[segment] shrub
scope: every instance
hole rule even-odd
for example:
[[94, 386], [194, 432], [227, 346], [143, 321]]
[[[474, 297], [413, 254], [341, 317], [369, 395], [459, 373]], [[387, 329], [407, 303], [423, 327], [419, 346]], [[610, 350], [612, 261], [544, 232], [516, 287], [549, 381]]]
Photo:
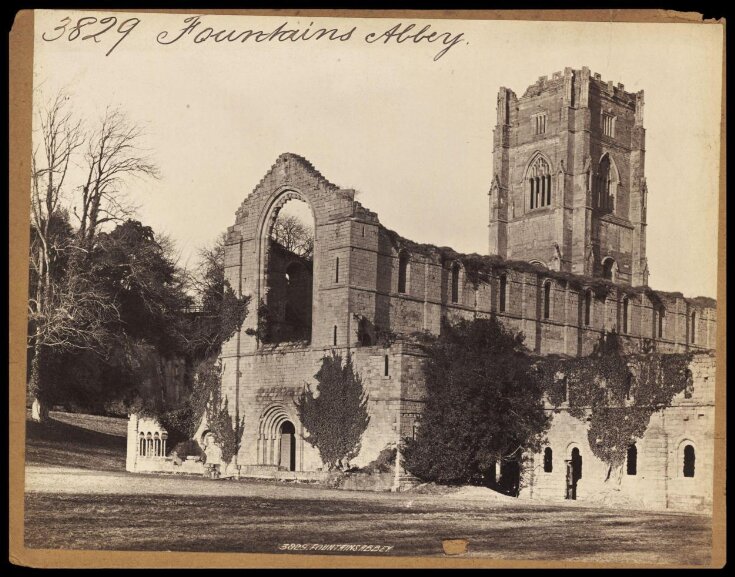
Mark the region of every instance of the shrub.
[[333, 352], [331, 357], [326, 355], [322, 360], [322, 366], [315, 376], [317, 382], [316, 395], [308, 385], [295, 402], [299, 418], [308, 432], [305, 440], [318, 449], [322, 460], [329, 470], [348, 468], [349, 461], [359, 454], [362, 436], [368, 425], [370, 418], [367, 411], [368, 398], [364, 390], [360, 375], [355, 370], [349, 354], [343, 366], [341, 354]]
[[205, 461], [206, 457], [204, 452], [195, 440], [191, 439], [177, 443], [171, 453], [172, 457], [175, 452], [177, 457], [183, 461], [190, 456], [200, 457], [199, 458]]

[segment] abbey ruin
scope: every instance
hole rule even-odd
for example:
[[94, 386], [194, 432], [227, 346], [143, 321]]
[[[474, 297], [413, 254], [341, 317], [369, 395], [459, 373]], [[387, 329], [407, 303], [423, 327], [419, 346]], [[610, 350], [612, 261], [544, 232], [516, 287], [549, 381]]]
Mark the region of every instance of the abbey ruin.
[[[305, 441], [293, 400], [316, 374], [323, 356], [333, 350], [351, 354], [369, 395], [370, 422], [356, 464], [368, 464], [383, 449], [415, 434], [423, 406], [422, 352], [408, 337], [418, 331], [438, 334], [443, 320], [496, 316], [511, 329], [524, 332], [529, 349], [538, 354], [587, 355], [604, 332], [614, 330], [633, 347], [649, 346], [660, 352], [696, 352], [692, 363], [693, 389], [676, 396], [669, 407], [654, 414], [646, 433], [630, 451], [621, 488], [653, 506], [699, 507], [711, 504], [714, 415], [716, 301], [704, 297], [690, 298], [649, 288], [646, 252], [647, 200], [643, 90], [634, 94], [586, 69], [567, 68], [530, 85], [520, 97], [509, 88], [499, 88], [493, 154], [494, 176], [489, 184], [489, 243], [487, 255], [462, 255], [448, 248], [415, 243], [382, 226], [377, 215], [355, 200], [355, 192], [332, 184], [302, 156], [283, 153], [238, 209], [226, 241], [226, 277], [237, 293], [251, 296], [251, 311], [242, 327], [223, 347], [223, 391], [246, 425], [237, 462], [246, 476], [279, 469], [304, 477], [323, 468], [317, 451]], [[605, 465], [590, 452], [585, 423], [568, 415], [563, 407], [555, 411], [547, 447], [532, 459], [522, 497], [590, 498], [605, 480]], [[292, 199], [307, 203], [314, 220], [313, 258], [307, 259], [272, 242], [272, 228], [282, 208]], [[255, 309], [268, 310], [270, 335], [263, 335]], [[569, 475], [575, 476], [573, 496], [568, 493]]]

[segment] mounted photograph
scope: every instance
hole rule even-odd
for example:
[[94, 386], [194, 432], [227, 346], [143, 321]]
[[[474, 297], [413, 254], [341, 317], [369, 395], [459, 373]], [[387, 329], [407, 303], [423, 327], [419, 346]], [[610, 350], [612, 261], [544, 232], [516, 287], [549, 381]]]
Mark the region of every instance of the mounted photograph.
[[30, 566], [267, 566], [397, 566], [402, 557], [423, 568], [438, 563], [584, 567], [709, 567], [724, 563], [724, 316], [723, 21], [703, 21], [698, 15], [644, 11], [611, 15], [606, 11], [534, 13], [537, 20], [459, 12], [450, 17], [418, 12], [227, 14], [43, 10], [25, 14], [30, 77], [17, 109], [27, 137], [11, 143], [11, 257], [16, 258], [17, 323], [11, 326], [11, 425], [24, 441], [11, 450], [11, 481], [17, 482], [16, 559]]

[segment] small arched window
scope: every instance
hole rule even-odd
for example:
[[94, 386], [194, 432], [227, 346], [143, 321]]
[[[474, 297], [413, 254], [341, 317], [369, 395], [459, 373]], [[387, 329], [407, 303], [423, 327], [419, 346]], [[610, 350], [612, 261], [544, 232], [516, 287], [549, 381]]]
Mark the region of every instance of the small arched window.
[[553, 469], [553, 453], [551, 447], [546, 447], [544, 451], [544, 473], [551, 473]]
[[664, 322], [665, 313], [665, 309], [662, 305], [658, 308], [657, 319], [657, 334], [658, 338], [663, 338]]
[[552, 182], [550, 164], [539, 154], [529, 167], [527, 174], [529, 201], [529, 208], [532, 209], [551, 205], [551, 190]]
[[507, 280], [507, 276], [504, 274], [499, 277], [499, 308], [500, 312], [506, 312], [506, 298]]
[[550, 319], [551, 295], [551, 281], [547, 281], [544, 283], [543, 310], [543, 319]]
[[409, 255], [405, 252], [401, 252], [399, 256], [399, 263], [398, 286], [398, 293], [407, 293], [407, 284], [409, 264]]
[[335, 324], [333, 327], [333, 345], [336, 346], [337, 344], [337, 327]]
[[690, 337], [691, 343], [695, 343], [696, 341], [696, 327], [697, 329], [696, 320], [696, 310], [691, 313]]
[[451, 302], [456, 304], [459, 300], [459, 287], [460, 265], [457, 263], [453, 263], [451, 270]]
[[592, 293], [590, 289], [587, 289], [584, 294], [584, 322], [585, 326], [591, 326], [592, 301]]
[[339, 257], [336, 257], [335, 262], [335, 283], [339, 283], [340, 281], [340, 261]]
[[629, 302], [628, 298], [624, 298], [622, 302], [622, 332], [626, 335], [628, 332], [628, 328], [629, 306]]
[[695, 473], [695, 448], [689, 444], [684, 447], [683, 456], [683, 476], [688, 478], [694, 477]]
[[384, 355], [384, 376], [389, 376], [389, 355]]
[[634, 476], [637, 474], [637, 448], [635, 444], [628, 445], [626, 460], [626, 471], [627, 475]]

